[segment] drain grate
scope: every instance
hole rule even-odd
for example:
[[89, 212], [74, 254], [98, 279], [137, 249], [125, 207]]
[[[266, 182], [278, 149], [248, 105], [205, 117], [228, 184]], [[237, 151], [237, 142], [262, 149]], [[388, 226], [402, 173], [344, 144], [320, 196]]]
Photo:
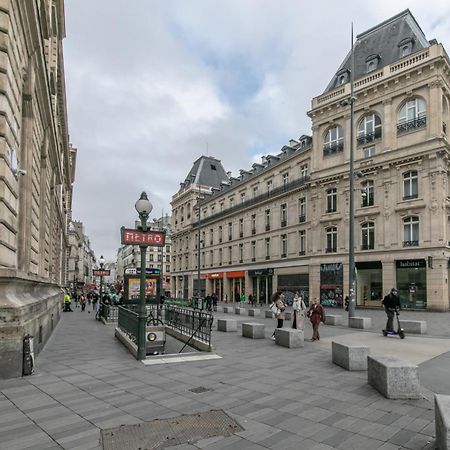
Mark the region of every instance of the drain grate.
[[194, 388], [188, 390], [191, 392], [196, 393], [203, 393], [208, 391], [212, 391], [212, 389], [203, 387], [204, 386], [202, 386]]
[[188, 443], [193, 443], [206, 438], [217, 436], [227, 436], [244, 430], [239, 424], [222, 410], [213, 410], [200, 413], [188, 415], [184, 415], [169, 419], [156, 420], [135, 425], [126, 425], [102, 431], [103, 450], [157, 450], [165, 447], [178, 445]]

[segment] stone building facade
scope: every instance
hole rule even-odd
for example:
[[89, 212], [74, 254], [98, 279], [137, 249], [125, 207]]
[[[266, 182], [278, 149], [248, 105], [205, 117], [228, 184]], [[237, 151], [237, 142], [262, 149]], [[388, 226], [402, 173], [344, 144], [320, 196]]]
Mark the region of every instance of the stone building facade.
[[0, 351], [2, 362], [0, 366], [0, 378], [22, 375], [22, 340], [26, 334], [34, 335], [35, 353], [41, 350], [59, 319], [62, 291], [67, 279], [67, 233], [71, 208], [76, 152], [69, 146], [62, 41], [65, 35], [64, 4], [62, 0], [25, 1], [13, 0], [0, 0], [0, 17], [1, 24], [0, 93], [0, 203]]
[[[380, 300], [394, 285], [398, 288], [404, 307], [445, 311], [450, 307], [448, 286], [450, 247], [449, 208], [449, 143], [450, 61], [442, 45], [435, 40], [428, 41], [410, 11], [406, 10], [358, 36], [354, 48], [354, 101], [355, 218], [349, 216], [350, 105], [350, 55], [343, 61], [323, 94], [312, 99], [312, 107], [308, 114], [312, 122], [312, 135], [291, 141], [276, 155], [269, 155], [248, 170], [241, 170], [239, 178], [226, 176], [221, 182], [201, 182], [192, 176], [196, 163], [172, 200], [173, 244], [172, 289], [183, 297], [194, 295], [198, 282], [198, 233], [200, 229], [200, 282], [202, 294], [216, 291], [222, 299], [233, 299], [239, 294], [252, 294], [265, 304], [276, 289], [284, 290], [289, 298], [296, 290], [308, 297], [317, 297], [327, 306], [340, 306], [348, 292], [349, 221], [354, 219], [357, 296], [357, 305], [380, 306]], [[200, 200], [200, 224], [196, 209], [198, 197], [206, 197]], [[203, 169], [211, 158], [203, 157]]]

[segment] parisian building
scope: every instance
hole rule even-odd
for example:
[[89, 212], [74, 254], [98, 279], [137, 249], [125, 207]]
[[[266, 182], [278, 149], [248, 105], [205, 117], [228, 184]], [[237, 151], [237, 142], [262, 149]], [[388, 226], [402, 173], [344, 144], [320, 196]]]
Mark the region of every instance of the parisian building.
[[[380, 307], [383, 297], [396, 285], [404, 308], [439, 310], [449, 310], [449, 259], [450, 255], [449, 196], [449, 142], [450, 62], [444, 47], [436, 39], [428, 40], [410, 11], [406, 10], [359, 35], [354, 45], [354, 115], [351, 114], [351, 51], [337, 69], [323, 93], [313, 98], [311, 108], [307, 113], [311, 120], [311, 134], [292, 139], [276, 155], [269, 155], [234, 177], [227, 173], [218, 159], [202, 156], [196, 161], [172, 200], [172, 290], [179, 298], [216, 292], [222, 300], [228, 301], [253, 294], [260, 303], [268, 303], [273, 292], [280, 289], [289, 297], [299, 291], [306, 299], [319, 297], [323, 305], [340, 307], [349, 291], [349, 222], [354, 223], [357, 306]], [[351, 196], [349, 175], [351, 126], [353, 120], [354, 190]], [[354, 216], [350, 217], [350, 198], [356, 203]]]
[[39, 353], [59, 320], [64, 287], [67, 279], [68, 224], [70, 220], [76, 151], [69, 144], [62, 40], [65, 36], [64, 2], [60, 0], [25, 1], [11, 0], [2, 3], [0, 10], [2, 47], [0, 65], [0, 110], [0, 171], [0, 217], [0, 378], [21, 376], [23, 364], [23, 340], [26, 335], [34, 335], [34, 352]]

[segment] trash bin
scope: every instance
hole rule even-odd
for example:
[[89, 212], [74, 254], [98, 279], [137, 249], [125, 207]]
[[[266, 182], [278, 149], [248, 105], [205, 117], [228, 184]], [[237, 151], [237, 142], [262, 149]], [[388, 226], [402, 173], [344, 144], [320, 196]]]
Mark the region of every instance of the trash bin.
[[23, 375], [31, 375], [34, 371], [34, 337], [30, 335], [25, 335], [23, 342]]

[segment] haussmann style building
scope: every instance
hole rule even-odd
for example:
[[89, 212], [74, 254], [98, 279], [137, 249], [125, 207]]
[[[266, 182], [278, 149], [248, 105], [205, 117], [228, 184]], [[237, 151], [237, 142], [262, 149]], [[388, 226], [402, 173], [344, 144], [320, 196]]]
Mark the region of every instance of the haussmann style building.
[[[312, 123], [312, 135], [292, 140], [275, 155], [269, 155], [247, 170], [241, 170], [239, 177], [230, 177], [217, 159], [203, 156], [197, 160], [172, 200], [172, 291], [183, 297], [193, 296], [198, 290], [198, 254], [200, 250], [200, 294], [217, 292], [221, 299], [234, 299], [237, 294], [254, 295], [261, 303], [267, 303], [275, 289], [291, 294], [298, 291], [308, 297], [318, 297], [324, 305], [339, 306], [348, 292], [349, 221], [354, 220], [357, 305], [380, 306], [380, 300], [393, 286], [397, 286], [404, 308], [448, 310], [450, 241], [449, 144], [450, 61], [444, 47], [434, 39], [428, 40], [410, 11], [406, 10], [357, 36], [354, 48], [354, 105], [355, 213], [352, 220], [349, 215], [350, 105], [350, 52], [337, 70], [323, 93], [312, 99], [312, 107], [308, 114]], [[198, 197], [200, 205], [200, 222], [197, 207]]]

